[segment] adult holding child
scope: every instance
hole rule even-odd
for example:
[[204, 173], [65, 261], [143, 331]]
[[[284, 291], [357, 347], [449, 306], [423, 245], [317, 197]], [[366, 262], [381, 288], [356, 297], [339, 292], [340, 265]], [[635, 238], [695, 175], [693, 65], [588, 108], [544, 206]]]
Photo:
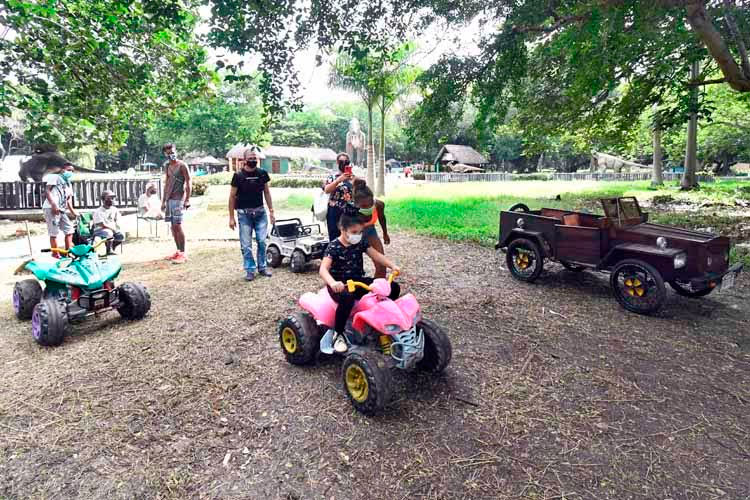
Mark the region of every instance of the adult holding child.
[[[266, 241], [269, 217], [272, 225], [275, 224], [275, 219], [269, 183], [271, 178], [268, 173], [259, 166], [260, 160], [260, 147], [252, 146], [246, 150], [244, 155], [245, 159], [243, 166], [233, 175], [228, 203], [229, 215], [229, 226], [233, 231], [236, 227], [235, 210], [238, 215], [240, 241], [247, 281], [255, 280], [256, 266], [258, 274], [269, 277], [273, 274], [267, 267], [266, 252]], [[254, 231], [257, 245], [257, 266], [252, 253], [252, 235]], [[268, 210], [268, 217], [263, 202], [264, 197]]]
[[333, 175], [329, 176], [324, 185], [324, 191], [329, 195], [329, 199], [326, 220], [328, 232], [329, 240], [332, 241], [340, 236], [340, 231], [338, 226], [339, 220], [343, 214], [355, 215], [357, 210], [353, 203], [353, 182], [355, 178], [352, 171], [349, 154], [341, 152], [337, 157], [338, 175]]

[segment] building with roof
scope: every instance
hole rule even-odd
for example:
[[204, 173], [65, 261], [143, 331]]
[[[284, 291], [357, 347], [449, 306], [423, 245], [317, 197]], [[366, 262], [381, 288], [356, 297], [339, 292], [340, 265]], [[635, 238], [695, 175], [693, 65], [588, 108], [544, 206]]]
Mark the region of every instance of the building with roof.
[[[329, 148], [305, 147], [283, 146], [270, 145], [262, 149], [261, 160], [261, 167], [270, 173], [283, 174], [290, 172], [290, 162], [294, 160], [313, 163], [330, 170], [335, 168], [336, 164], [336, 152]], [[235, 161], [244, 158], [244, 153], [248, 146], [238, 145], [232, 148], [227, 154], [227, 158], [230, 160], [233, 171], [237, 169], [240, 163]]]
[[446, 144], [441, 149], [436, 158], [434, 163], [435, 171], [441, 171], [447, 165], [458, 163], [474, 167], [482, 167], [490, 162], [482, 155], [471, 147], [464, 145], [458, 145]]

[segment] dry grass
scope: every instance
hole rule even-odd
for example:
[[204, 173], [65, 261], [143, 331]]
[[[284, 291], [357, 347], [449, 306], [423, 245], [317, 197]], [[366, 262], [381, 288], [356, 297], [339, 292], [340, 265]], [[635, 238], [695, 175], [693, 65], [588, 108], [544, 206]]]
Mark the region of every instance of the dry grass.
[[244, 283], [236, 242], [193, 243], [189, 264], [175, 267], [156, 259], [170, 249], [169, 243], [129, 245], [123, 279], [145, 282], [152, 294], [153, 308], [146, 320], [124, 324], [114, 312], [79, 325], [61, 347], [45, 350], [32, 342], [28, 324], [14, 320], [8, 300], [0, 303], [0, 371], [4, 387], [0, 397], [0, 498], [281, 498], [285, 499], [456, 498], [745, 498], [750, 492], [750, 350], [747, 287], [694, 302], [671, 294], [663, 314], [646, 318], [623, 312], [611, 297], [605, 279], [592, 273], [571, 274], [552, 264], [536, 285], [517, 284], [496, 263], [490, 249], [398, 233], [389, 251], [406, 271], [402, 286], [416, 294], [428, 316], [446, 326], [454, 346], [454, 359], [446, 374], [435, 378], [414, 374], [398, 376], [396, 396], [383, 415], [368, 419], [353, 412], [341, 388], [338, 361], [329, 360], [305, 369], [286, 364], [277, 344], [276, 322], [294, 310], [297, 296], [320, 286], [315, 272], [296, 276], [283, 267], [271, 278]]

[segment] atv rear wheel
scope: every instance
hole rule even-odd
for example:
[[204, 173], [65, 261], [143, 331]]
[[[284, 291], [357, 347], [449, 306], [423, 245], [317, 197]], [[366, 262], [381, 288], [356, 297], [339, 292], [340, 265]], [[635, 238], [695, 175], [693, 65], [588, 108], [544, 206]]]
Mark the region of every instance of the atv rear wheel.
[[655, 312], [661, 308], [666, 298], [666, 288], [662, 277], [658, 270], [647, 263], [636, 259], [626, 259], [616, 265], [611, 274], [610, 283], [617, 300], [626, 310], [640, 314], [649, 314]]
[[321, 336], [319, 327], [314, 319], [309, 313], [303, 312], [297, 312], [288, 317], [281, 322], [279, 326], [279, 337], [280, 345], [288, 362], [292, 364], [299, 365], [311, 364], [314, 360], [319, 350]]
[[42, 297], [43, 293], [41, 286], [37, 280], [33, 279], [28, 279], [16, 283], [13, 290], [12, 302], [14, 311], [18, 319], [25, 320], [31, 319], [34, 307], [39, 303]]
[[41, 301], [34, 307], [31, 319], [32, 321], [32, 336], [37, 343], [44, 346], [57, 346], [62, 343], [67, 332], [68, 324], [67, 311], [64, 303], [56, 299], [46, 299]]
[[513, 277], [521, 281], [532, 282], [538, 278], [543, 269], [543, 257], [540, 248], [535, 242], [524, 238], [520, 238], [512, 241], [508, 246], [506, 257], [506, 263]]
[[350, 401], [356, 410], [366, 415], [373, 415], [384, 407], [390, 399], [391, 391], [391, 374], [388, 366], [383, 356], [378, 353], [366, 351], [354, 351], [349, 354], [344, 361], [342, 369], [342, 377], [345, 390]]
[[118, 289], [119, 304], [116, 309], [123, 319], [130, 320], [138, 320], [143, 318], [149, 312], [151, 305], [150, 295], [147, 290], [143, 285], [136, 283], [129, 282], [121, 285]]
[[673, 280], [668, 282], [672, 289], [678, 294], [685, 297], [694, 298], [698, 298], [706, 296], [710, 294], [715, 288], [707, 287], [702, 289], [694, 290], [690, 283], [680, 282], [676, 280]]
[[300, 250], [294, 250], [291, 256], [290, 263], [290, 267], [293, 273], [300, 273], [304, 271], [306, 266], [307, 260], [305, 254]]
[[273, 245], [267, 248], [266, 252], [266, 256], [267, 264], [273, 268], [276, 268], [280, 266], [283, 258], [277, 246]]
[[424, 337], [424, 354], [422, 359], [417, 364], [417, 369], [437, 373], [441, 372], [447, 367], [451, 360], [452, 356], [452, 347], [449, 338], [441, 327], [436, 323], [430, 320], [424, 319], [417, 324], [417, 329], [422, 330]]

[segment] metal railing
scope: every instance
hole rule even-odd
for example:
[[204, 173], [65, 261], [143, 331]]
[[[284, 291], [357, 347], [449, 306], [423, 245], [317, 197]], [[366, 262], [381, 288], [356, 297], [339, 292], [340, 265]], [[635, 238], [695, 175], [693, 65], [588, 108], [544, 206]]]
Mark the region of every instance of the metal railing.
[[[585, 181], [613, 182], [618, 181], [647, 181], [652, 179], [651, 172], [625, 173], [603, 172], [569, 173], [544, 173], [523, 175], [507, 173], [493, 172], [491, 173], [424, 173], [425, 181], [441, 183], [456, 182], [494, 182], [536, 180]], [[750, 177], [719, 177], [698, 175], [696, 180], [700, 183], [712, 183], [718, 180], [743, 180], [750, 181]], [[667, 182], [678, 181], [682, 178], [682, 173], [665, 172], [662, 179]]]
[[[140, 195], [144, 193], [147, 183], [154, 182], [157, 186], [158, 192], [162, 193], [160, 177], [152, 179], [119, 179], [71, 181], [71, 187], [73, 194], [73, 207], [84, 209], [92, 209], [100, 206], [101, 193], [106, 190], [112, 190], [116, 196], [115, 205], [119, 207], [136, 207]], [[14, 210], [41, 209], [46, 196], [46, 184], [42, 182], [0, 182], [0, 210]]]

